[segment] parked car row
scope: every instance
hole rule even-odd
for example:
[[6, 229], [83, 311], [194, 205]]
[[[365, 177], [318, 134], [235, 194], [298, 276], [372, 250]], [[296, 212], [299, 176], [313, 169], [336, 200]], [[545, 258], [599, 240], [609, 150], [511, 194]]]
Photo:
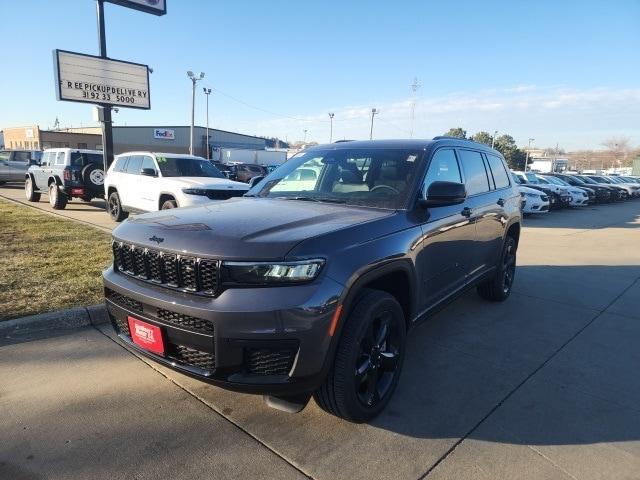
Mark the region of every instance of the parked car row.
[[274, 169], [266, 166], [255, 164], [232, 163], [230, 164], [217, 161], [212, 162], [228, 179], [240, 182], [249, 183], [253, 177], [265, 176]]
[[553, 210], [570, 207], [583, 207], [591, 204], [621, 201], [640, 197], [640, 178], [631, 176], [582, 175], [578, 174], [554, 173], [544, 173], [512, 171], [512, 177], [519, 187], [523, 201], [522, 211], [527, 214], [544, 213]]

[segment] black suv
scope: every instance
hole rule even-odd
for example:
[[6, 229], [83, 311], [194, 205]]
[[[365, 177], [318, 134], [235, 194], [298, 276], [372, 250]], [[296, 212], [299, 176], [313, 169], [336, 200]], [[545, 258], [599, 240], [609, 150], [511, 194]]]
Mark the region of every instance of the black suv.
[[167, 366], [219, 386], [241, 392], [265, 394], [272, 405], [291, 410], [303, 408], [313, 392], [317, 403], [328, 412], [352, 421], [366, 421], [380, 412], [393, 394], [403, 363], [407, 331], [468, 288], [476, 286], [483, 299], [504, 301], [512, 291], [520, 229], [520, 196], [499, 153], [475, 142], [439, 137], [431, 141], [360, 141], [320, 146], [303, 151], [257, 183], [245, 196], [206, 206], [141, 215], [123, 223], [113, 231], [114, 264], [104, 272], [105, 297], [111, 321], [120, 338], [131, 348]]
[[103, 156], [102, 152], [95, 150], [83, 150], [67, 148], [45, 149], [39, 162], [28, 169], [25, 176], [25, 195], [28, 201], [39, 202], [42, 193], [48, 193], [50, 206], [55, 209], [64, 209], [70, 199], [76, 197], [88, 202], [97, 197], [104, 197], [104, 183]]

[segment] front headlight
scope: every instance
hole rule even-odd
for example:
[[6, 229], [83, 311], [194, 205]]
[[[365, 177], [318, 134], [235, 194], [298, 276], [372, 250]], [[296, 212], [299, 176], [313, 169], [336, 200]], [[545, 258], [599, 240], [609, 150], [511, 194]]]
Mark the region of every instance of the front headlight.
[[222, 263], [223, 283], [239, 285], [262, 285], [285, 284], [309, 282], [316, 278], [324, 264], [324, 260], [320, 259], [307, 260], [292, 262], [240, 262], [226, 261]]
[[206, 189], [196, 188], [186, 188], [182, 189], [182, 192], [186, 194], [195, 195], [205, 196], [207, 195], [207, 191]]

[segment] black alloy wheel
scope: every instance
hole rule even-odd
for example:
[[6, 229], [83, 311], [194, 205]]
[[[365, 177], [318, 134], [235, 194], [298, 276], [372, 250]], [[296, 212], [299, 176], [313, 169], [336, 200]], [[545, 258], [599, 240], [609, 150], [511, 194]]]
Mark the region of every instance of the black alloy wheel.
[[359, 344], [359, 351], [354, 374], [358, 399], [367, 408], [375, 407], [387, 395], [392, 384], [398, 365], [399, 354], [401, 347], [397, 321], [390, 311], [382, 311], [370, 324]]
[[113, 191], [108, 197], [107, 206], [109, 214], [112, 219], [117, 222], [121, 222], [128, 217], [128, 213], [123, 210], [119, 197], [117, 192]]
[[405, 350], [406, 326], [404, 312], [397, 299], [387, 292], [367, 289], [359, 293], [349, 314], [339, 319], [344, 325], [341, 331], [333, 363], [323, 383], [314, 394], [315, 402], [325, 411], [352, 422], [364, 422], [373, 418], [383, 410], [392, 397], [401, 374]]
[[488, 280], [483, 283], [478, 285], [477, 289], [478, 293], [483, 299], [491, 301], [503, 301], [507, 299], [511, 293], [516, 271], [516, 258], [517, 244], [514, 236], [508, 235], [505, 240], [501, 257], [496, 269], [496, 273]]

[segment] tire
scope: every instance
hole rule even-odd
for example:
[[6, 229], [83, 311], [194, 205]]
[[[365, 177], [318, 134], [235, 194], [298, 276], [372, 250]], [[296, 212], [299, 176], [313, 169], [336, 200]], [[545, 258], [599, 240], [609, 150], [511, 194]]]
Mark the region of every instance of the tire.
[[[327, 412], [352, 422], [360, 423], [372, 419], [384, 409], [395, 391], [401, 372], [405, 352], [406, 324], [402, 308], [396, 299], [386, 292], [375, 290], [365, 290], [358, 298], [345, 323], [332, 366], [323, 383], [314, 395], [317, 404]], [[389, 327], [383, 330], [383, 321]]]
[[490, 301], [503, 301], [507, 299], [511, 292], [515, 276], [516, 266], [516, 240], [511, 236], [507, 236], [505, 242], [496, 274], [489, 280], [477, 286], [478, 294], [484, 299]]
[[120, 201], [118, 193], [115, 191], [109, 195], [107, 203], [107, 208], [110, 216], [112, 220], [116, 222], [120, 222], [128, 217], [128, 212], [123, 211], [122, 205]]
[[41, 198], [41, 194], [36, 192], [34, 188], [34, 184], [31, 177], [27, 177], [25, 181], [25, 195], [27, 200], [31, 202], [39, 202]]
[[165, 200], [162, 205], [161, 208], [161, 210], [165, 210], [170, 209], [177, 208], [177, 203], [176, 201], [172, 199], [173, 200]]
[[57, 210], [61, 210], [65, 208], [67, 204], [68, 200], [67, 196], [62, 192], [61, 193], [56, 183], [52, 182], [49, 186], [49, 202], [52, 208]]
[[104, 186], [104, 177], [105, 179], [104, 171], [101, 167], [93, 163], [88, 163], [81, 171], [81, 175], [85, 185], [91, 190], [97, 191], [99, 190], [103, 190]]

